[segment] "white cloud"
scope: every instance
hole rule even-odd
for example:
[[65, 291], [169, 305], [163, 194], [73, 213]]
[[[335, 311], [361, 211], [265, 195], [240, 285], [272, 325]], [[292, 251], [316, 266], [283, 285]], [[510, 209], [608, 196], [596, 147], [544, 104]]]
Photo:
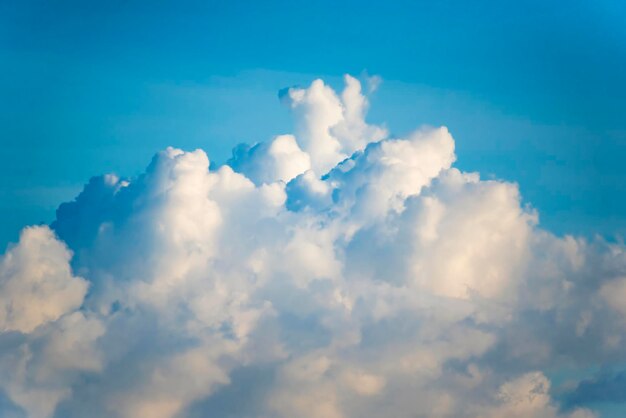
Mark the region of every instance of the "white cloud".
[[620, 277], [603, 284], [600, 290], [600, 296], [614, 309], [624, 315], [626, 315], [626, 298], [626, 278]]
[[72, 275], [68, 264], [71, 254], [65, 245], [57, 239], [47, 226], [26, 228], [22, 231], [19, 243], [7, 251], [0, 259], [0, 331], [17, 331], [29, 333], [39, 326], [55, 320], [68, 312], [80, 307], [87, 290], [88, 284], [84, 279]]
[[317, 175], [322, 175], [334, 167], [338, 163], [349, 156], [354, 152], [365, 147], [369, 143], [383, 139], [388, 134], [384, 128], [367, 124], [364, 119], [368, 104], [366, 97], [361, 94], [361, 86], [358, 80], [346, 74], [345, 78], [346, 86], [340, 97], [320, 79], [314, 81], [308, 89], [296, 88], [289, 88], [284, 97], [293, 110], [296, 124], [296, 136], [302, 149], [310, 155], [313, 170]]
[[234, 150], [232, 159], [227, 162], [235, 170], [245, 175], [257, 185], [279, 181], [288, 182], [311, 168], [311, 161], [309, 155], [301, 150], [294, 136], [290, 135], [281, 135], [274, 138], [271, 142], [258, 144], [252, 147], [241, 145]]
[[[500, 417], [523, 418], [549, 418], [558, 416], [557, 408], [552, 404], [549, 393], [550, 383], [546, 377], [540, 372], [530, 372], [510, 381], [508, 381], [501, 385], [497, 393], [498, 405], [485, 413], [485, 416], [495, 418]], [[588, 411], [582, 410], [577, 410], [565, 415], [570, 418], [593, 418], [595, 415]]]
[[290, 88], [285, 95], [296, 117], [296, 136], [282, 135], [251, 147], [240, 146], [228, 164], [214, 170], [203, 150], [187, 152], [170, 147], [156, 155], [142, 176], [129, 180], [110, 175], [93, 178], [75, 201], [62, 204], [51, 227], [63, 242], [47, 227], [25, 228], [19, 243], [6, 251], [0, 266], [0, 387], [11, 404], [33, 417], [183, 417], [187, 416], [286, 417], [479, 417], [502, 416], [590, 418], [589, 410], [561, 411], [552, 396], [547, 370], [617, 364], [626, 361], [622, 338], [625, 324], [622, 306], [626, 253], [624, 244], [553, 235], [539, 227], [536, 212], [521, 205], [517, 185], [454, 169], [454, 140], [446, 128], [421, 128], [405, 138], [391, 138], [384, 128], [366, 123], [367, 100], [357, 79], [346, 77], [346, 88], [340, 96], [319, 79], [306, 89]]

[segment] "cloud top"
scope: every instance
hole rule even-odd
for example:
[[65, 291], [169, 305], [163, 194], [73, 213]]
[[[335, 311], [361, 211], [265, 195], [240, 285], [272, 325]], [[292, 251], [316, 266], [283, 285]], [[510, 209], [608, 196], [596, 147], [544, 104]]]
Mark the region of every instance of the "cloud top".
[[0, 330], [29, 333], [38, 327], [52, 321], [59, 319], [62, 315], [75, 310], [81, 306], [88, 287], [87, 281], [72, 274], [69, 264], [71, 253], [64, 244], [55, 238], [53, 232], [46, 226], [25, 228], [22, 232], [19, 243], [8, 250], [0, 261]]

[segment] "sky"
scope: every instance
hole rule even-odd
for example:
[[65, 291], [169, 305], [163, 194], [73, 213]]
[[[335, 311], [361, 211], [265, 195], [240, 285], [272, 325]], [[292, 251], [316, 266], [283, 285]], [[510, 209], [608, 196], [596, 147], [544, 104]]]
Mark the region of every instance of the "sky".
[[455, 1], [340, 2], [104, 1], [0, 1], [0, 248], [0, 329], [0, 410], [5, 416], [46, 418], [82, 416], [95, 408], [101, 416], [174, 418], [199, 416], [341, 418], [389, 415], [578, 418], [622, 416], [626, 407], [624, 332], [626, 325], [626, 165], [626, 3], [619, 1]]
[[625, 150], [626, 47], [625, 8], [622, 1], [574, 2], [530, 1], [511, 5], [496, 1], [462, 2], [246, 2], [142, 2], [138, 1], [86, 2], [2, 1], [0, 42], [1, 142], [7, 156], [0, 169], [3, 221], [0, 242], [14, 241], [22, 224], [51, 221], [58, 203], [72, 198], [93, 173], [115, 172], [122, 175], [136, 175], [155, 150], [170, 145], [206, 149], [214, 160], [225, 161], [236, 143], [264, 141], [276, 133], [291, 131], [286, 110], [274, 104], [279, 88], [307, 84], [318, 76], [337, 85], [343, 73], [379, 75], [384, 83], [372, 99], [371, 118], [404, 133], [419, 124], [446, 125], [459, 138], [458, 151], [462, 167], [520, 183], [524, 198], [542, 211], [542, 223], [558, 233], [625, 234], [624, 165], [619, 163]]

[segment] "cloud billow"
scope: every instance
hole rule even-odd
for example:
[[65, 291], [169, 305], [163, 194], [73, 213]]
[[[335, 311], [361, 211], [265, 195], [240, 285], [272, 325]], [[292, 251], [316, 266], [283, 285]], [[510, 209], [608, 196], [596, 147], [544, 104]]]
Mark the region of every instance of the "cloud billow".
[[280, 135], [264, 143], [237, 147], [228, 163], [214, 169], [204, 151], [169, 148], [158, 153], [142, 175], [129, 180], [110, 175], [93, 178], [75, 200], [61, 205], [51, 226], [27, 227], [0, 260], [0, 387], [6, 398], [0, 405], [10, 416], [46, 417], [276, 417], [331, 418], [366, 417], [596, 417], [582, 402], [560, 405], [553, 397], [548, 371], [623, 364], [626, 359], [623, 337], [626, 326], [626, 256], [624, 244], [555, 235], [540, 228], [536, 211], [521, 205], [517, 186], [455, 169], [454, 139], [445, 127], [419, 129], [404, 138], [391, 137], [385, 128], [365, 122], [368, 103], [357, 80], [347, 75], [341, 95], [318, 79], [307, 88], [287, 88], [281, 97], [295, 115], [295, 135]]

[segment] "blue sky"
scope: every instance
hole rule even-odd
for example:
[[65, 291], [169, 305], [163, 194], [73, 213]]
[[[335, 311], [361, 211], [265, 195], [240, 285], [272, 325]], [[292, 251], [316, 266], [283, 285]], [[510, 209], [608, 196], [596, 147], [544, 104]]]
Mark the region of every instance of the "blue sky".
[[305, 85], [320, 76], [338, 83], [342, 74], [377, 74], [385, 80], [372, 99], [371, 120], [385, 121], [399, 133], [422, 123], [448, 125], [457, 140], [460, 167], [519, 182], [524, 198], [540, 210], [543, 225], [557, 232], [612, 235], [626, 233], [625, 167], [621, 161], [626, 152], [626, 6], [621, 1], [559, 1], [501, 2], [324, 2], [278, 1], [241, 3], [225, 2], [58, 1], [53, 3], [27, 0], [0, 4], [0, 72], [0, 139], [4, 153], [0, 174], [1, 243], [14, 240], [21, 225], [51, 220], [57, 203], [71, 198], [92, 175], [107, 172], [135, 175], [155, 151], [169, 145], [205, 149], [214, 161], [223, 162], [236, 143], [263, 141], [277, 132], [290, 132], [287, 111], [276, 103], [276, 90], [295, 84]]

